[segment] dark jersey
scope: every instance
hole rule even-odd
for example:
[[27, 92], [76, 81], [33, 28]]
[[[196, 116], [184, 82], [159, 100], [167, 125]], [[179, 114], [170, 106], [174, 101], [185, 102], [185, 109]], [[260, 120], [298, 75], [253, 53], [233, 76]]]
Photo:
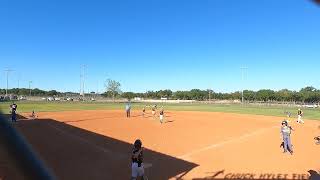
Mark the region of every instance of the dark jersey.
[[160, 112], [160, 115], [164, 115], [164, 111], [162, 109]]
[[298, 115], [302, 115], [302, 111], [300, 109], [298, 112]]
[[17, 105], [16, 104], [12, 104], [11, 106], [11, 110], [15, 112], [17, 109]]
[[135, 154], [141, 149], [137, 149], [134, 147], [132, 151], [132, 163], [138, 163], [139, 168], [140, 167], [143, 161], [143, 152], [141, 151], [137, 158], [133, 156], [135, 155], [133, 154]]

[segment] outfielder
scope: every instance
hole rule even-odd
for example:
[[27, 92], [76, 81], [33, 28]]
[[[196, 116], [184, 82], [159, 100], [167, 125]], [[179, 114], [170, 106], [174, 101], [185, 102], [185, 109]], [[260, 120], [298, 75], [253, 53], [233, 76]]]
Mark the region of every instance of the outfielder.
[[291, 116], [291, 112], [287, 111], [285, 111], [285, 113], [287, 117], [287, 119], [285, 119], [288, 123], [292, 122], [290, 120]]

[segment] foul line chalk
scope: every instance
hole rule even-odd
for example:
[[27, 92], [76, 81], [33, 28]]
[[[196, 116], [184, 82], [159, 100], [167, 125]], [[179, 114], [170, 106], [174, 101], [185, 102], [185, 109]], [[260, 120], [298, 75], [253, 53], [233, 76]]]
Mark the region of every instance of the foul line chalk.
[[192, 151], [188, 153], [181, 156], [179, 156], [179, 158], [184, 159], [190, 159], [190, 157], [205, 151], [213, 149], [224, 146], [224, 145], [236, 142], [240, 142], [246, 139], [247, 138], [260, 134], [261, 134], [267, 131], [268, 130], [273, 129], [280, 126], [273, 126], [269, 128], [265, 128], [249, 133], [247, 133], [241, 136], [232, 138], [228, 140], [213, 144], [210, 145], [194, 151]]

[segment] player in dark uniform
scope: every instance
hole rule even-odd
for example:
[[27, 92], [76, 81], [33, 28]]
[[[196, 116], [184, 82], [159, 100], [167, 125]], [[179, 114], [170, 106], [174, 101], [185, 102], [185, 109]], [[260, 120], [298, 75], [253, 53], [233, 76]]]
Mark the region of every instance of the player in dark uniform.
[[17, 108], [17, 105], [13, 102], [14, 103], [10, 105], [11, 113], [11, 118], [12, 122], [17, 122], [16, 112]]
[[33, 120], [34, 120], [38, 117], [37, 116], [34, 111], [33, 109], [31, 116], [29, 117]]
[[132, 174], [131, 179], [133, 180], [137, 180], [138, 178], [145, 179], [144, 176], [143, 156], [143, 149], [141, 140], [137, 139], [134, 143], [134, 144], [131, 157], [132, 163]]

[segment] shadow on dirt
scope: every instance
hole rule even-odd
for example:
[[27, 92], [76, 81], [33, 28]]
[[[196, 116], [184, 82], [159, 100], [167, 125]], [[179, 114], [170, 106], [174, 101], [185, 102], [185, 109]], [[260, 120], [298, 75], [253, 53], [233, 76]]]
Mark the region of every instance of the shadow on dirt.
[[[92, 179], [130, 179], [131, 175], [131, 163], [130, 156], [132, 144], [85, 130], [51, 119], [39, 119], [37, 120], [24, 120], [14, 124], [14, 127], [20, 132], [33, 148], [35, 152], [39, 155], [59, 179], [81, 179], [85, 180]], [[146, 175], [153, 180], [158, 180], [169, 179], [185, 172], [188, 172], [198, 165], [145, 148], [144, 155], [145, 163], [150, 167], [146, 169]]]
[[212, 172], [208, 173], [213, 175], [211, 175], [203, 178], [195, 178], [191, 180], [226, 180], [230, 179], [237, 180], [272, 180], [299, 180], [320, 180], [320, 176], [319, 172], [313, 170], [309, 170], [306, 174], [294, 174], [296, 173], [290, 174], [277, 174], [267, 173], [263, 174], [245, 173], [229, 173], [224, 171], [226, 170], [222, 170], [220, 171]]
[[310, 170], [308, 171], [310, 175], [310, 176], [309, 180], [320, 180], [320, 173], [314, 170]]
[[165, 121], [164, 123], [173, 123], [175, 121], [171, 120], [167, 120], [169, 121]]

